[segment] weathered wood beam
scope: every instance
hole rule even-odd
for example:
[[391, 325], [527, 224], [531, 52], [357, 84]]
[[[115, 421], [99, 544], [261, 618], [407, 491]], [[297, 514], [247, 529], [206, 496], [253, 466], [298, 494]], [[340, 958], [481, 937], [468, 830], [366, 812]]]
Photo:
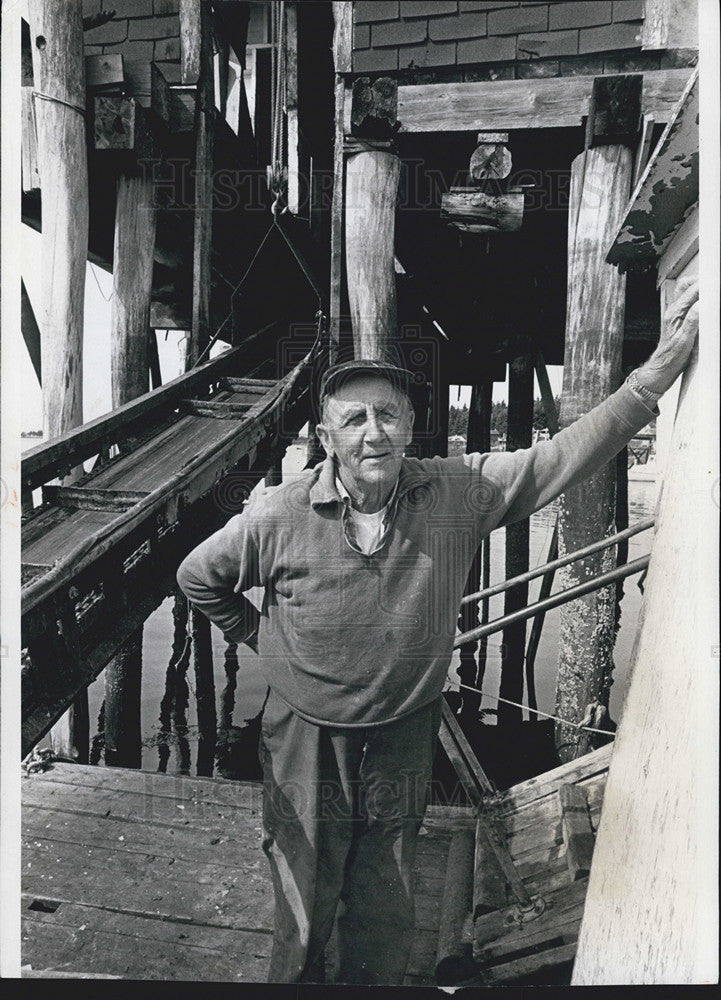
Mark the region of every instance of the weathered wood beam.
[[400, 170], [400, 159], [393, 153], [373, 150], [356, 154], [348, 158], [346, 170], [345, 214], [346, 256], [346, 272], [348, 276], [348, 293], [353, 331], [355, 357], [388, 358], [388, 353], [397, 336], [397, 310], [394, 259], [395, 210]]
[[202, 27], [201, 22], [202, 18], [201, 11], [203, 0], [180, 0], [179, 5], [181, 56], [181, 81], [183, 85], [197, 85], [201, 73], [202, 65], [201, 47]]
[[212, 239], [213, 173], [213, 149], [214, 139], [213, 126], [214, 104], [212, 37], [212, 18], [209, 3], [205, 0], [197, 0], [199, 4], [200, 28], [200, 62], [195, 115], [196, 141], [195, 194], [193, 234], [192, 308], [188, 363], [194, 364], [205, 350], [210, 334], [211, 245]]
[[46, 96], [35, 100], [38, 143], [39, 170], [43, 185], [43, 218], [41, 262], [43, 297], [39, 320], [42, 336], [42, 371], [44, 427], [45, 438], [52, 438], [82, 422], [82, 344], [84, 309], [83, 293], [88, 244], [88, 174], [85, 138], [85, 85], [81, 7], [72, 0], [31, 0], [29, 7], [36, 92]]
[[498, 194], [485, 192], [477, 188], [463, 187], [454, 187], [442, 194], [440, 218], [460, 231], [471, 234], [483, 234], [497, 232], [518, 232], [521, 228], [524, 211], [524, 193], [520, 191], [511, 191]]
[[[460, 681], [470, 687], [479, 689], [477, 693], [467, 690], [461, 690], [462, 704], [460, 719], [476, 726], [480, 718], [482, 696], [480, 692], [486, 665], [487, 639], [483, 638], [479, 643], [473, 641], [460, 647], [460, 663], [457, 670]], [[490, 451], [490, 421], [492, 406], [493, 382], [487, 379], [472, 386], [468, 420], [466, 450], [469, 454], [475, 452], [486, 453]], [[476, 593], [482, 580], [490, 568], [490, 547], [488, 539], [484, 539], [477, 551], [467, 578], [464, 594]], [[462, 633], [488, 621], [489, 601], [484, 599], [480, 620], [478, 614], [478, 602], [468, 602], [462, 606], [459, 618], [459, 627]], [[474, 656], [478, 647], [478, 663]]]
[[352, 2], [348, 0], [334, 0], [333, 5], [334, 26], [333, 49], [335, 76], [335, 128], [333, 162], [333, 186], [331, 210], [330, 263], [329, 344], [330, 364], [334, 363], [337, 358], [340, 329], [343, 247], [344, 159], [344, 105], [346, 101], [346, 88], [344, 74], [350, 71], [352, 55]]
[[617, 142], [623, 142], [629, 145], [635, 145], [641, 124], [641, 99], [643, 83], [643, 74], [599, 76], [595, 78], [589, 103], [586, 133], [586, 147], [591, 148], [598, 145]]
[[[564, 427], [605, 399], [620, 383], [624, 322], [625, 278], [605, 262], [606, 249], [617, 232], [628, 200], [633, 160], [629, 147], [611, 144], [587, 150], [572, 163], [568, 232], [568, 290], [563, 390], [560, 419]], [[565, 605], [561, 611], [561, 644], [559, 652], [555, 715], [579, 724], [591, 702], [607, 705], [613, 669], [615, 587], [605, 587]], [[615, 467], [611, 462], [588, 479], [561, 495], [559, 510], [559, 554], [563, 556], [613, 532]], [[616, 555], [610, 549], [582, 559], [560, 571], [563, 590], [614, 568]], [[577, 729], [556, 723], [556, 742], [562, 761], [577, 754], [579, 737]]]
[[698, 7], [697, 0], [644, 0], [644, 17], [641, 35], [642, 48], [648, 50], [682, 49], [686, 48], [695, 49], [699, 48], [698, 27]]
[[106, 765], [133, 768], [140, 768], [142, 755], [141, 720], [142, 647], [143, 628], [142, 624], [131, 637], [117, 652], [105, 668], [104, 679], [105, 698], [104, 757]]
[[[431, 84], [398, 86], [398, 118], [401, 132], [500, 131], [537, 128], [578, 127], [587, 112], [595, 77], [581, 76], [505, 81]], [[642, 111], [652, 113], [657, 122], [667, 122], [692, 71], [688, 68], [650, 71], [644, 73]], [[347, 101], [347, 121], [351, 118]]]
[[113, 293], [111, 315], [111, 376], [113, 409], [147, 393], [149, 388], [148, 343], [147, 334], [149, 323], [156, 221], [152, 180], [144, 175], [123, 174], [118, 178], [114, 241]]
[[[89, 203], [85, 116], [86, 97], [81, 5], [69, 0], [30, 0], [29, 10], [34, 82], [39, 174], [41, 179], [43, 219], [40, 268], [43, 299], [40, 314], [44, 437], [50, 440], [82, 422], [84, 294], [88, 241]], [[53, 750], [59, 756], [88, 760], [87, 693], [81, 691], [71, 713], [66, 714], [50, 736]]]
[[[118, 179], [116, 204], [113, 267], [113, 292], [111, 316], [111, 389], [113, 409], [149, 392], [148, 330], [152, 285], [156, 221], [152, 179], [144, 174], [122, 174]], [[105, 669], [105, 760], [108, 765], [140, 767], [141, 759], [140, 710], [143, 632], [142, 624], [110, 661]]]

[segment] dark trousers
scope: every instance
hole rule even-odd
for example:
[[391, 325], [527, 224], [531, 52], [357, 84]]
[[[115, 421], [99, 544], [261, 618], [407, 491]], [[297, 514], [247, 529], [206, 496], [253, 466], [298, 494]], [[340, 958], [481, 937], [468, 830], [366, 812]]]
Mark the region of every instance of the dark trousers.
[[413, 868], [416, 842], [426, 804], [441, 713], [440, 699], [399, 720], [377, 727], [354, 729], [313, 725], [297, 716], [271, 691], [264, 711], [260, 752], [264, 775], [263, 848], [270, 860], [275, 896], [274, 933], [269, 982], [323, 982], [324, 950], [338, 914], [339, 983], [401, 984], [407, 966], [414, 931]]

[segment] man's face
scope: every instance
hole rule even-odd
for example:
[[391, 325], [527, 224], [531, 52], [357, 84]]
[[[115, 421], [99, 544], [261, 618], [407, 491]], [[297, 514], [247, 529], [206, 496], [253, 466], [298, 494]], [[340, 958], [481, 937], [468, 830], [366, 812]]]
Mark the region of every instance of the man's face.
[[413, 418], [412, 409], [407, 398], [385, 379], [371, 374], [359, 374], [345, 383], [326, 401], [322, 424], [317, 425], [318, 435], [328, 454], [336, 457], [344, 484], [350, 489], [354, 484], [364, 490], [384, 489], [394, 484], [398, 476], [404, 451], [411, 439]]

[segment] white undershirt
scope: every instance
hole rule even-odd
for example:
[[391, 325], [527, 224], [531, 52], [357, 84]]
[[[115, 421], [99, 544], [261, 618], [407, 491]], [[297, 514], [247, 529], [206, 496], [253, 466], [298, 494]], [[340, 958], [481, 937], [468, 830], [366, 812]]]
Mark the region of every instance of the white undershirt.
[[[364, 554], [371, 555], [378, 547], [382, 533], [383, 519], [390, 502], [377, 512], [363, 513], [350, 506], [350, 514], [354, 524], [356, 540], [357, 545]], [[341, 498], [351, 498], [337, 474], [336, 476], [336, 487]]]

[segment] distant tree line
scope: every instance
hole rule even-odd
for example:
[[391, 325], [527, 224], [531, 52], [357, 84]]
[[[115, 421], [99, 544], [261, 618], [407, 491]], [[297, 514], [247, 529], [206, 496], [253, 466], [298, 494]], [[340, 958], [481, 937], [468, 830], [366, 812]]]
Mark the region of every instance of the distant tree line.
[[[467, 404], [460, 406], [450, 406], [449, 415], [449, 435], [467, 435], [469, 409]], [[506, 402], [500, 401], [492, 403], [491, 414], [491, 428], [496, 430], [499, 435], [505, 435], [507, 430], [507, 418], [508, 408]], [[548, 423], [541, 399], [537, 397], [534, 401], [533, 416], [533, 429], [548, 429]], [[557, 412], [560, 408], [560, 396], [555, 396], [554, 400]]]

